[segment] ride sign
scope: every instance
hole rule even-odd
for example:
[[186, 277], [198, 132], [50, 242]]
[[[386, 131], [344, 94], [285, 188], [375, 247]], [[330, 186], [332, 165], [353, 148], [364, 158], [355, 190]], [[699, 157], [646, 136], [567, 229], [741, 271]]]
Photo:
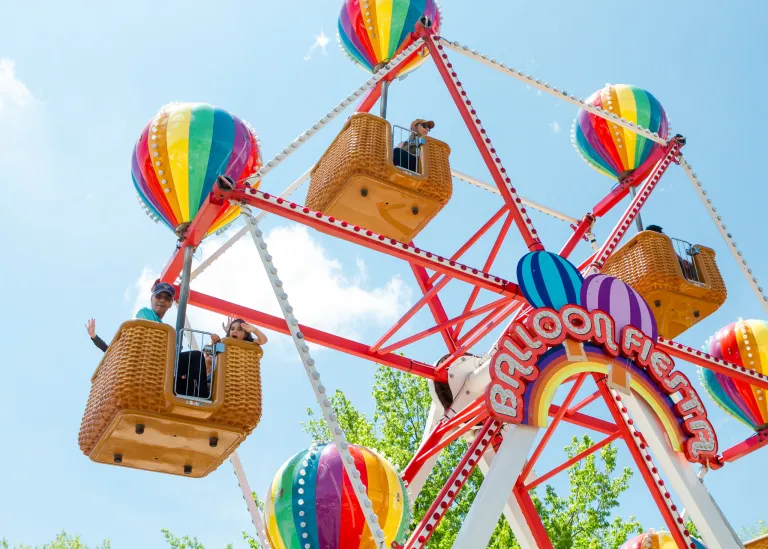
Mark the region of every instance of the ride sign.
[[588, 311], [580, 306], [568, 303], [558, 311], [548, 308], [539, 308], [532, 311], [526, 323], [514, 322], [500, 341], [498, 349], [491, 358], [490, 369], [491, 382], [486, 389], [486, 405], [491, 416], [500, 421], [511, 423], [526, 423], [525, 396], [527, 387], [534, 384], [539, 375], [538, 360], [545, 352], [564, 343], [568, 339], [580, 344], [591, 342], [599, 346], [608, 358], [624, 357], [646, 372], [655, 385], [670, 399], [666, 399], [671, 413], [680, 424], [686, 437], [684, 452], [688, 461], [705, 463], [716, 456], [718, 448], [717, 437], [697, 392], [685, 374], [674, 370], [674, 361], [668, 354], [656, 347], [652, 339], [635, 326], [625, 325], [617, 335], [616, 323], [610, 314], [600, 310]]

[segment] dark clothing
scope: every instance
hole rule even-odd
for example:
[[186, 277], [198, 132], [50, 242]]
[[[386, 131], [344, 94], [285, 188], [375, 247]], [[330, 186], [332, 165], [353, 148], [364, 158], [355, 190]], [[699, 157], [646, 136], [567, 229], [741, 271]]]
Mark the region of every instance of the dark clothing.
[[395, 166], [403, 168], [413, 172], [418, 172], [418, 157], [403, 149], [398, 147], [393, 150], [393, 163]]
[[108, 348], [108, 344], [101, 339], [98, 335], [97, 335], [92, 338], [91, 339], [95, 346], [97, 346], [101, 351], [106, 352]]
[[205, 361], [203, 353], [199, 351], [187, 351], [179, 354], [175, 387], [175, 391], [178, 396], [190, 396], [202, 398], [210, 398], [210, 390], [205, 367]]
[[[205, 360], [202, 352], [198, 351], [181, 352], [179, 356], [175, 387], [175, 393], [179, 396], [190, 396], [202, 398], [210, 398], [210, 385], [205, 367]], [[95, 346], [96, 346], [105, 353], [109, 346], [98, 335], [91, 339]]]

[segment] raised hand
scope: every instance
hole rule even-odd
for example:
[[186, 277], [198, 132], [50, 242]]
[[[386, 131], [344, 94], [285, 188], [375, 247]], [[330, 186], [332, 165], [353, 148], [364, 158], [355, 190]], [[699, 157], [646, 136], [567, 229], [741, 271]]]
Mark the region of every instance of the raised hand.
[[224, 330], [226, 338], [227, 337], [229, 336], [229, 331], [232, 323], [235, 319], [235, 317], [229, 316], [227, 318], [226, 324], [222, 322], [222, 326]]
[[89, 319], [85, 325], [88, 334], [91, 338], [92, 339], [96, 337], [96, 326], [95, 319]]

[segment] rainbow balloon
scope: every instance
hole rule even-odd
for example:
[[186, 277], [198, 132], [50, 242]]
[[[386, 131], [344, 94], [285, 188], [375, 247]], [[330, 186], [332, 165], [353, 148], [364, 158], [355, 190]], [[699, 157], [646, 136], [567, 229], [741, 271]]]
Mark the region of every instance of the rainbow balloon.
[[[377, 549], [353, 491], [353, 487], [343, 467], [341, 456], [334, 444], [323, 444], [297, 454], [283, 465], [274, 477], [267, 494], [265, 517], [267, 533], [273, 549], [333, 548], [338, 549]], [[407, 493], [401, 479], [391, 464], [372, 450], [350, 444], [349, 448], [361, 477], [385, 535], [385, 546], [390, 547], [393, 542], [404, 543], [410, 519]]]
[[[768, 322], [759, 320], [740, 320], [719, 330], [709, 341], [709, 354], [740, 366], [743, 366], [764, 374], [768, 373]], [[768, 406], [765, 393], [762, 389], [707, 369], [699, 368], [702, 383], [712, 399], [728, 413], [755, 431], [768, 428]]]
[[594, 274], [585, 279], [581, 291], [581, 305], [590, 312], [594, 310], [601, 310], [610, 314], [616, 323], [615, 330], [618, 335], [624, 326], [630, 325], [639, 329], [647, 336], [656, 342], [658, 334], [656, 321], [651, 308], [639, 293], [619, 279], [604, 274]]
[[[640, 535], [624, 543], [619, 549], [678, 549], [678, 546], [669, 532], [656, 532], [652, 531]], [[691, 538], [695, 549], [707, 549], [698, 539]]]
[[[221, 175], [226, 175], [237, 181], [258, 171], [262, 164], [260, 147], [254, 132], [246, 123], [223, 109], [200, 103], [173, 103], [163, 107], [143, 130], [135, 146], [132, 157], [132, 176], [139, 198], [150, 214], [161, 221], [172, 230], [181, 232], [193, 219], [209, 194], [216, 179]], [[208, 234], [221, 229], [233, 221], [239, 214], [239, 208], [228, 205], [222, 208]]]
[[[423, 16], [430, 18], [434, 32], [439, 32], [442, 20], [441, 11], [437, 0], [344, 0], [338, 22], [338, 38], [340, 46], [352, 61], [368, 72], [374, 72], [375, 67], [392, 59], [414, 42], [411, 36], [419, 19]], [[413, 70], [423, 63], [429, 52], [425, 45], [398, 73], [402, 75]]]
[[[573, 125], [572, 139], [577, 150], [588, 164], [599, 172], [612, 178], [621, 181], [644, 164], [653, 151], [662, 145], [582, 109], [578, 113]], [[619, 84], [620, 85], [608, 85], [588, 98], [587, 103], [602, 108], [654, 133], [665, 139], [668, 135], [668, 122], [664, 109], [655, 97], [648, 92], [635, 86]], [[647, 165], [638, 176], [642, 180], [653, 167]]]
[[535, 251], [524, 255], [518, 263], [517, 270], [517, 279], [523, 294], [531, 305], [537, 308], [548, 307], [557, 310], [567, 304], [578, 304], [581, 290], [584, 280], [578, 269], [567, 260], [556, 254], [544, 251]]

